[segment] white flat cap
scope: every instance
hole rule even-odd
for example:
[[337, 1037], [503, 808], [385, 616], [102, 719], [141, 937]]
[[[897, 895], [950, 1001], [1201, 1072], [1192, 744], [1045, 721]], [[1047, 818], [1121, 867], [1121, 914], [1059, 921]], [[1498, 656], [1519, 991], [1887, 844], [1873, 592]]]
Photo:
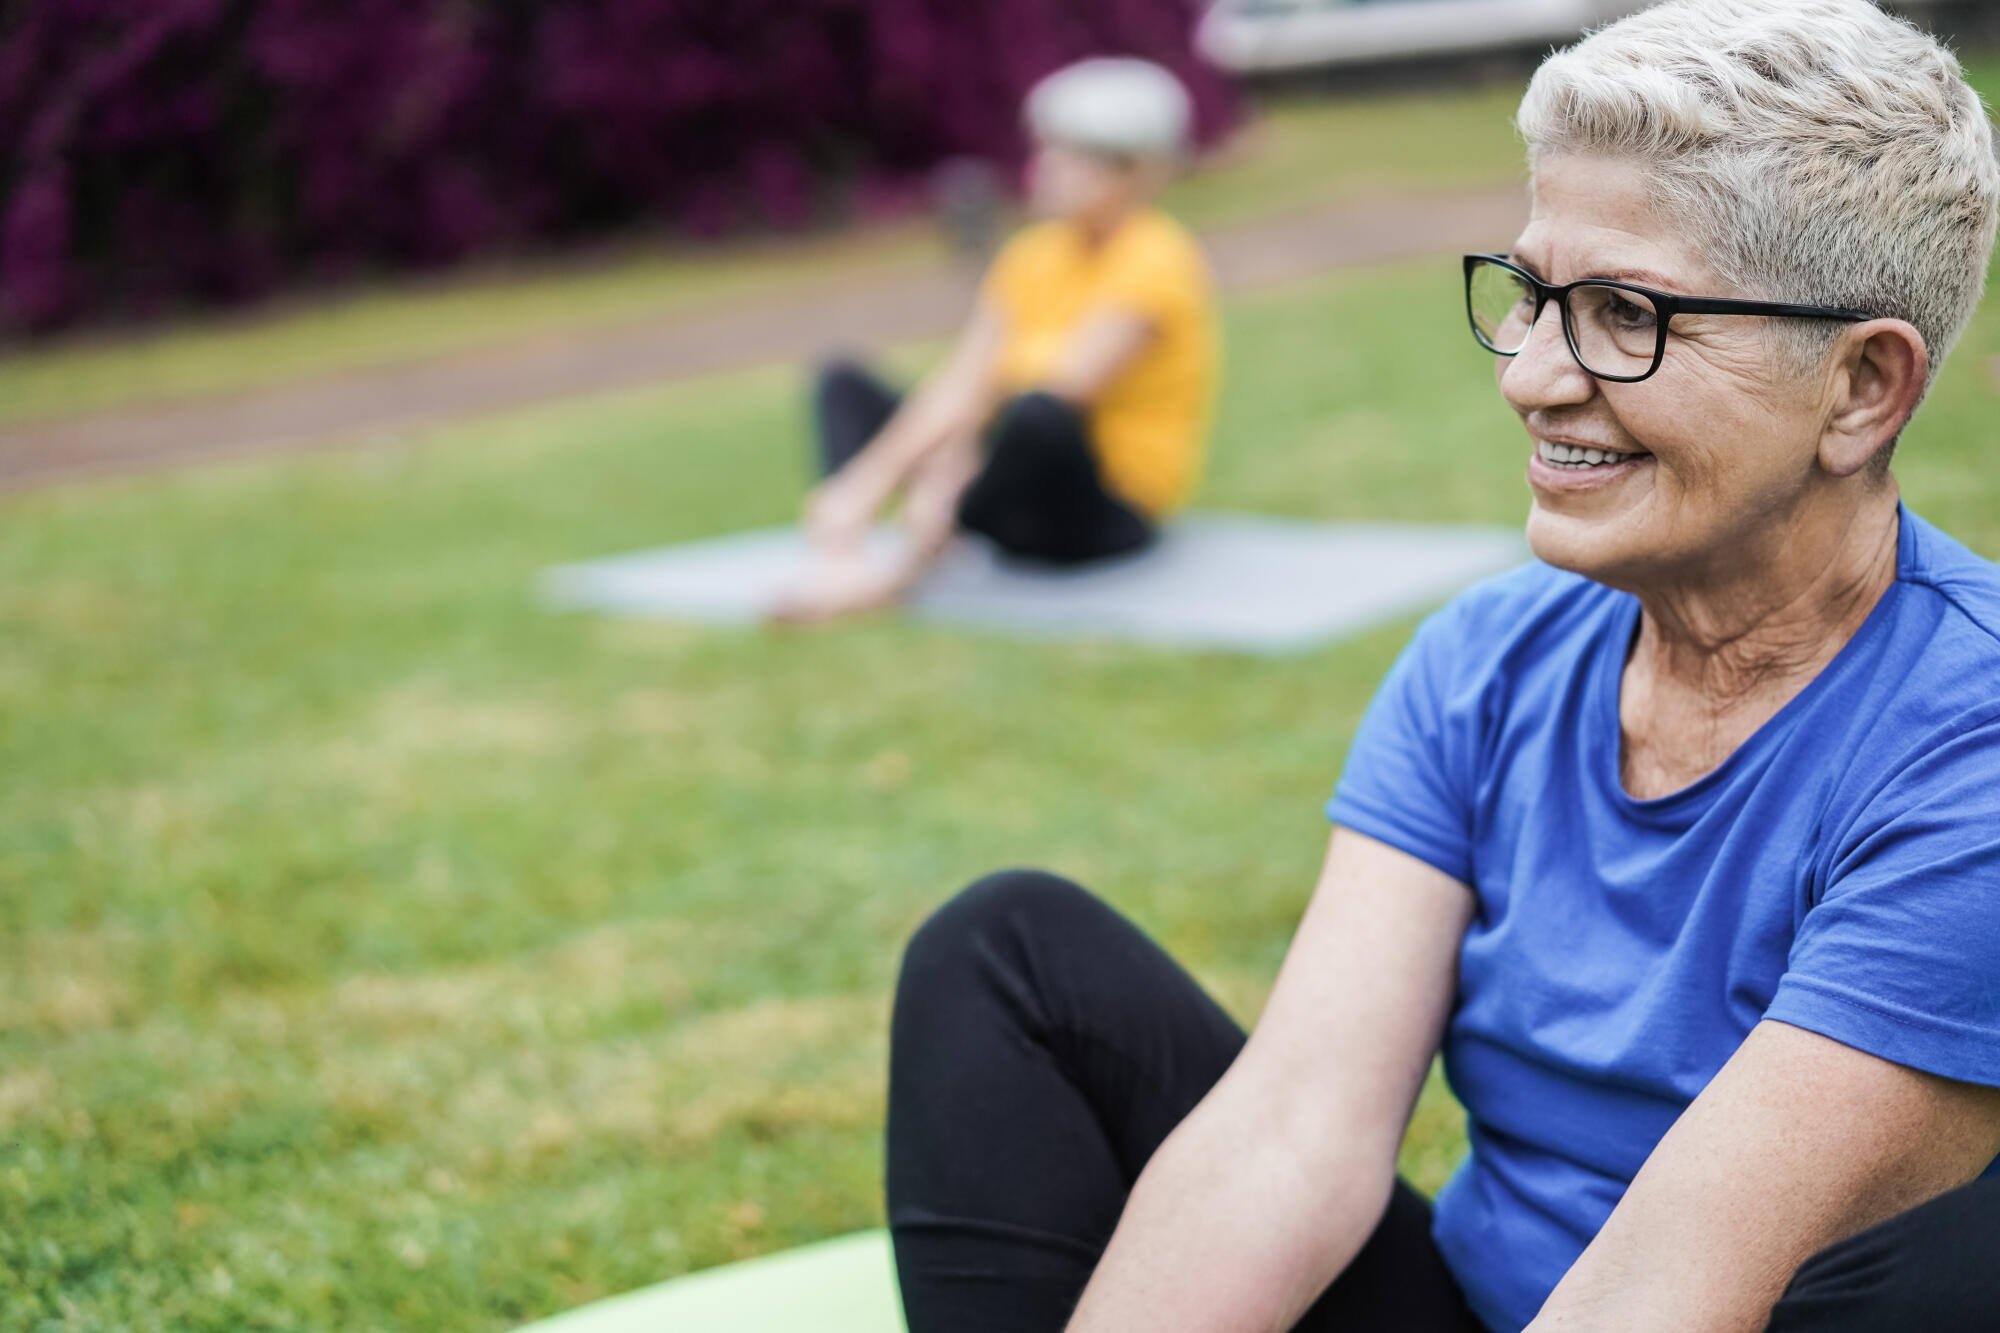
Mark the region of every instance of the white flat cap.
[[1077, 62], [1047, 75], [1030, 90], [1025, 101], [1025, 117], [1036, 137], [1078, 148], [1129, 157], [1173, 156], [1186, 146], [1191, 116], [1190, 98], [1180, 80], [1163, 66], [1139, 58], [1099, 57]]

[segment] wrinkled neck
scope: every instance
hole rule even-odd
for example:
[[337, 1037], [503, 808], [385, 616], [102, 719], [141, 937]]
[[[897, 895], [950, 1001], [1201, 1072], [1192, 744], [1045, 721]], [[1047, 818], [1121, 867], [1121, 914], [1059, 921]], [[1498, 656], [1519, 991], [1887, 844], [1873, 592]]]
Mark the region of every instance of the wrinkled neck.
[[1765, 549], [1736, 553], [1707, 570], [1650, 588], [1635, 589], [1644, 611], [1627, 672], [1725, 712], [1743, 700], [1801, 685], [1826, 665], [1859, 628], [1896, 578], [1900, 525], [1896, 489], [1890, 485], [1867, 495], [1859, 504], [1804, 514], [1796, 524], [1774, 525]]

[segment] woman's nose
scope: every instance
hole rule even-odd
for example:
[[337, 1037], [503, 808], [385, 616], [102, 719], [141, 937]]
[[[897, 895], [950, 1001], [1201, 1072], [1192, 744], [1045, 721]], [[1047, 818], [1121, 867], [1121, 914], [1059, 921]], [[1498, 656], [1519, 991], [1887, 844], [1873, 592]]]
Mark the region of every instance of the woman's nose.
[[1573, 355], [1563, 334], [1561, 309], [1555, 300], [1545, 304], [1519, 353], [1501, 363], [1500, 387], [1504, 397], [1519, 412], [1588, 401], [1597, 391], [1596, 379], [1585, 371]]

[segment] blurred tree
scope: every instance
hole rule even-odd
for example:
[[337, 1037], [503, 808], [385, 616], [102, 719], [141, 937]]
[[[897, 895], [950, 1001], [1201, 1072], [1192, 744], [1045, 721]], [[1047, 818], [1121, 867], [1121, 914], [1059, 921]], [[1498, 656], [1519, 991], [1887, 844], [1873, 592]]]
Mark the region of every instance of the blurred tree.
[[1023, 152], [1017, 102], [1035, 78], [1077, 57], [1106, 52], [1141, 54], [1178, 70], [1195, 93], [1198, 136], [1211, 140], [1234, 114], [1228, 87], [1190, 53], [1199, 0], [434, 0], [0, 0], [0, 328], [13, 332], [246, 299], [283, 284], [426, 266], [658, 222], [703, 236], [905, 206], [922, 200], [928, 169], [954, 156], [1015, 163]]

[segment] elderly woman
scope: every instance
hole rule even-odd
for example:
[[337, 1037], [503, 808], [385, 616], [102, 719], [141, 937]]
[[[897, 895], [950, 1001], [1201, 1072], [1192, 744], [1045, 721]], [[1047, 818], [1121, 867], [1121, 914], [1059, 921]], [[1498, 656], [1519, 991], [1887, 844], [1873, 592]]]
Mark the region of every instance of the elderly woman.
[[[890, 604], [911, 590], [957, 530], [976, 533], [1008, 556], [1049, 565], [1075, 566], [1138, 551], [1189, 497], [1201, 472], [1218, 359], [1208, 271], [1193, 237], [1151, 202], [1169, 179], [1189, 133], [1190, 99], [1173, 73], [1144, 59], [1100, 57], [1058, 69], [1029, 91], [1023, 115], [1036, 145], [1029, 172], [1029, 205], [1039, 220], [1013, 236], [989, 267], [967, 326], [941, 368], [906, 398], [862, 365], [840, 360], [822, 368], [814, 394], [822, 480], [805, 507], [812, 562], [773, 610], [780, 620], [821, 621]], [[866, 542], [875, 518], [900, 495], [907, 540], [892, 559], [879, 559]]]
[[[893, 1015], [887, 1201], [912, 1329], [1762, 1329], [2000, 1328], [2000, 736], [2000, 573], [1900, 503], [1890, 453], [1978, 301], [1993, 241], [2000, 177], [1985, 111], [1944, 48], [1861, 0], [1675, 0], [1603, 30], [1542, 66], [1518, 115], [1533, 165], [1533, 218], [1507, 254], [1467, 259], [1470, 317], [1526, 430], [1532, 566], [1466, 593], [1423, 625], [1371, 704], [1328, 812], [1335, 826], [1322, 875], [1265, 1011], [1249, 1040], [1159, 950], [1083, 890], [1040, 872], [993, 875], [942, 908], [910, 945]], [[1432, 1206], [1395, 1178], [1396, 1151], [1427, 1069], [1437, 1052], [1470, 1118], [1470, 1154]]]

